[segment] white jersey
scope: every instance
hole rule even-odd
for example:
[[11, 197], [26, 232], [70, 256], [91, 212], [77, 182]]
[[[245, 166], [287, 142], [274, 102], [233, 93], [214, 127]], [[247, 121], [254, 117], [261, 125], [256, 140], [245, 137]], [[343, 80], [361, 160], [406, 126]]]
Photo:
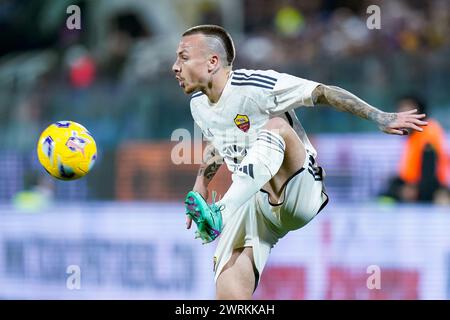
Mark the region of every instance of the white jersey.
[[272, 117], [281, 117], [287, 120], [296, 132], [308, 151], [315, 157], [317, 153], [308, 138], [293, 109], [302, 106], [313, 106], [312, 92], [320, 83], [271, 70], [253, 70], [239, 69], [232, 72], [217, 103], [211, 103], [206, 95], [200, 92], [193, 94], [191, 101], [191, 112], [195, 122], [201, 129], [203, 134], [224, 159], [229, 170], [234, 172], [253, 144], [256, 140], [256, 135]]

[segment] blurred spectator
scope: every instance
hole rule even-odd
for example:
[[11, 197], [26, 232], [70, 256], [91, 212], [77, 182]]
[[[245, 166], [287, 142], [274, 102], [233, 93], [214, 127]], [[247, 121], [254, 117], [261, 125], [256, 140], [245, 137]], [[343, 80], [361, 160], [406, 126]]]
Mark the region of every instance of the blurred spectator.
[[304, 18], [300, 11], [295, 8], [291, 6], [282, 6], [278, 11], [275, 16], [275, 23], [276, 29], [278, 34], [285, 37], [295, 37], [299, 35], [302, 30], [304, 26]]
[[[448, 163], [446, 151], [444, 130], [436, 120], [427, 118], [428, 126], [424, 127], [422, 132], [411, 132], [408, 138], [400, 161], [398, 175], [391, 180], [388, 189], [384, 195], [397, 201], [406, 202], [434, 202], [445, 203], [449, 193], [447, 189], [448, 183]], [[398, 112], [402, 112], [417, 109], [420, 114], [427, 112], [425, 102], [413, 95], [408, 95], [399, 99], [397, 107]]]
[[219, 24], [219, 25], [223, 24], [222, 19], [222, 17], [218, 3], [216, 2], [215, 2], [206, 1], [199, 4], [198, 13], [199, 11], [199, 17], [198, 19], [200, 24]]
[[78, 45], [69, 48], [66, 52], [66, 63], [69, 70], [69, 78], [71, 86], [75, 88], [85, 88], [90, 86], [95, 79], [96, 69], [95, 63], [93, 59], [87, 50], [82, 46]]
[[106, 38], [103, 44], [105, 47], [101, 57], [99, 57], [100, 67], [100, 72], [104, 79], [109, 79], [118, 80], [122, 77], [122, 73], [129, 62], [129, 57], [133, 50], [133, 48], [137, 41], [141, 39], [150, 39], [153, 35], [152, 31], [149, 28], [143, 21], [141, 15], [133, 10], [120, 11], [111, 17], [108, 22]]
[[28, 173], [25, 178], [25, 183], [24, 190], [17, 192], [14, 196], [12, 200], [14, 207], [22, 211], [27, 212], [38, 212], [43, 209], [47, 208], [53, 202], [54, 198], [54, 194], [55, 188], [54, 181], [48, 176], [43, 176], [38, 174], [37, 172], [33, 171]]

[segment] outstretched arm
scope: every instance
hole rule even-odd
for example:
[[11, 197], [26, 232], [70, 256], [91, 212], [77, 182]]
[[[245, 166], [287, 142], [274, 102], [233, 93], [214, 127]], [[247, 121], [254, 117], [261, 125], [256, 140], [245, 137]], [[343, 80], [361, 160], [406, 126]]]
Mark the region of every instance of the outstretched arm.
[[[209, 184], [219, 169], [223, 162], [223, 158], [219, 155], [216, 149], [209, 143], [208, 143], [204, 151], [203, 163], [200, 166], [194, 186], [192, 190], [201, 194], [206, 200], [208, 196], [208, 192], [207, 189]], [[192, 221], [191, 218], [187, 217], [186, 224], [188, 230], [191, 226]]]
[[386, 133], [402, 135], [407, 134], [407, 128], [419, 131], [424, 131], [420, 126], [428, 125], [426, 121], [420, 121], [427, 115], [423, 114], [416, 114], [416, 110], [398, 113], [390, 113], [384, 112], [368, 104], [351, 93], [341, 88], [335, 86], [319, 85], [313, 92], [312, 97], [315, 104], [327, 104], [341, 111], [349, 112], [362, 118], [374, 121], [378, 126], [380, 130]]

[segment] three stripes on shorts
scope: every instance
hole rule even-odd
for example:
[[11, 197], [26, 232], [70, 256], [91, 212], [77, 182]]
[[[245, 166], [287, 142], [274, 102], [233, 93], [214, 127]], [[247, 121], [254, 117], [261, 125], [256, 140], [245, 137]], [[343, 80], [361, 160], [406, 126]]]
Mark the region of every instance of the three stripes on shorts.
[[321, 181], [323, 180], [322, 169], [321, 167], [318, 167], [313, 156], [309, 154], [308, 168], [308, 172], [313, 176], [316, 181]]

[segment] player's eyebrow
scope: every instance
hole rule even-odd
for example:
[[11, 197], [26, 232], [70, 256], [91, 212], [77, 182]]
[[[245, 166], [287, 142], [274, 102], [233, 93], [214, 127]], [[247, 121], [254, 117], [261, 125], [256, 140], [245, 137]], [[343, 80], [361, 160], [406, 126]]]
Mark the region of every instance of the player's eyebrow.
[[184, 53], [188, 53], [186, 49], [184, 49], [178, 52], [177, 53], [178, 56], [182, 55]]

